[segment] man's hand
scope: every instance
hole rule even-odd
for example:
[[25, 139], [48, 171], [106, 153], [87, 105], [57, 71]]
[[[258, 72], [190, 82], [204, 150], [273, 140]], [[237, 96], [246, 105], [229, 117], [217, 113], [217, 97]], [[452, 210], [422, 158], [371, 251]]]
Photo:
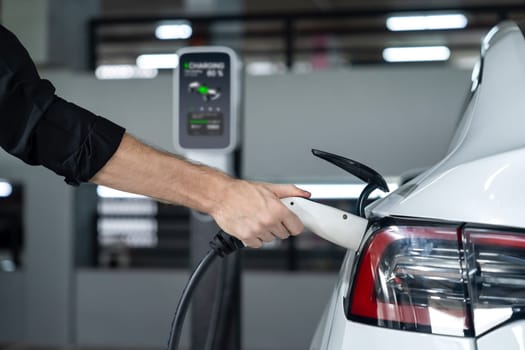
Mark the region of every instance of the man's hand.
[[262, 246], [263, 242], [271, 242], [276, 238], [285, 239], [292, 235], [298, 235], [303, 231], [304, 227], [298, 217], [281, 202], [280, 198], [296, 196], [308, 198], [311, 194], [292, 185], [283, 185], [236, 180], [232, 180], [225, 188], [220, 202], [210, 213], [220, 227], [226, 232], [241, 240], [249, 247], [258, 248]]

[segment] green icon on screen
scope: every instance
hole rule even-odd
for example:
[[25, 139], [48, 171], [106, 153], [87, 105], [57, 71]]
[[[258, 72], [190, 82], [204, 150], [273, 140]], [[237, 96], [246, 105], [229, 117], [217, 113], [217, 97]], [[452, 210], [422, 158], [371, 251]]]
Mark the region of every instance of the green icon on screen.
[[204, 86], [200, 86], [197, 90], [200, 94], [204, 95], [208, 93], [209, 89], [208, 87]]
[[205, 101], [215, 100], [219, 98], [221, 94], [220, 91], [220, 87], [214, 88], [205, 85], [198, 81], [194, 81], [188, 84], [188, 91], [191, 93], [196, 93], [202, 96]]

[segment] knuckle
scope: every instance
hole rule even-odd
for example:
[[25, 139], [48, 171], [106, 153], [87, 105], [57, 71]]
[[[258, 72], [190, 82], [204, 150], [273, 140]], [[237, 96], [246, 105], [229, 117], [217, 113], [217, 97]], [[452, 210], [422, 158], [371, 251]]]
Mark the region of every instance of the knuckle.
[[243, 241], [251, 241], [249, 240], [253, 239], [252, 235], [251, 235], [247, 232], [242, 232], [239, 236], [239, 238]]
[[302, 233], [303, 231], [303, 229], [302, 224], [301, 226], [293, 227], [290, 232], [292, 236], [293, 235], [296, 236]]
[[252, 231], [254, 236], [265, 231], [265, 225], [260, 221], [259, 221], [254, 224], [253, 231]]
[[262, 216], [259, 222], [258, 228], [260, 231], [264, 231], [268, 230], [273, 223], [273, 219], [271, 216], [267, 215], [263, 216]]
[[260, 242], [256, 239], [255, 239], [251, 238], [253, 239], [248, 239], [243, 242], [247, 245], [245, 246], [247, 246], [251, 248], [257, 248], [257, 244]]
[[280, 205], [278, 210], [277, 213], [277, 215], [281, 218], [285, 218], [290, 216], [294, 214], [284, 205]]
[[274, 238], [276, 237], [282, 239], [284, 238], [284, 234], [282, 232], [278, 232], [274, 231]]
[[281, 230], [276, 233], [278, 237], [282, 239], [286, 239], [289, 235], [288, 233]]
[[275, 238], [273, 235], [269, 235], [265, 236], [265, 237], [264, 241], [268, 243], [273, 242]]
[[268, 227], [273, 225], [274, 220], [273, 216], [269, 215], [266, 215], [262, 217], [261, 222], [264, 227]]

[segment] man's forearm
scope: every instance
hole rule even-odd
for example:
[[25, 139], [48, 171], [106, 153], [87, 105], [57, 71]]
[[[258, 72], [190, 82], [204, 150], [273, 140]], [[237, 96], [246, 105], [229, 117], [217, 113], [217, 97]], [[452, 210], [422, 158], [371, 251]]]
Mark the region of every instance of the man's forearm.
[[139, 141], [128, 134], [125, 134], [117, 151], [108, 162], [90, 181], [94, 183], [125, 191], [145, 195], [166, 202], [179, 204], [211, 214], [220, 201], [220, 193], [226, 191], [226, 187], [234, 180], [223, 173], [202, 165], [193, 164], [177, 156], [157, 150]]

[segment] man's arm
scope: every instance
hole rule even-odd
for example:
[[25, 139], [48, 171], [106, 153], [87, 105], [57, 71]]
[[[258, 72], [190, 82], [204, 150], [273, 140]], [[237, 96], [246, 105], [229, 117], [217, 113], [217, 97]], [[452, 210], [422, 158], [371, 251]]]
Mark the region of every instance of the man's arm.
[[29, 164], [45, 166], [65, 178], [67, 183], [77, 185], [88, 180], [100, 184], [153, 197], [167, 202], [180, 204], [211, 214], [223, 230], [239, 238], [252, 247], [261, 247], [261, 240], [270, 241], [275, 236], [283, 238], [301, 231], [302, 225], [297, 217], [283, 206], [277, 198], [289, 196], [308, 196], [305, 192], [288, 185], [275, 185], [234, 180], [222, 173], [201, 165], [195, 165], [173, 155], [155, 150], [126, 134], [123, 128], [74, 104], [67, 102], [54, 94], [55, 90], [51, 82], [41, 79], [28, 53], [15, 36], [0, 24], [0, 147]]
[[251, 247], [260, 247], [263, 241], [267, 243], [276, 237], [284, 239], [291, 235], [297, 235], [304, 229], [300, 220], [282, 204], [279, 198], [294, 196], [308, 197], [309, 193], [291, 185], [281, 185], [252, 182], [234, 179], [221, 172], [203, 165], [194, 164], [174, 155], [159, 151], [139, 141], [128, 134], [125, 134], [116, 152], [105, 165], [90, 181], [94, 183], [130, 192], [146, 195], [166, 202], [180, 204], [210, 214], [224, 231], [238, 238]]

